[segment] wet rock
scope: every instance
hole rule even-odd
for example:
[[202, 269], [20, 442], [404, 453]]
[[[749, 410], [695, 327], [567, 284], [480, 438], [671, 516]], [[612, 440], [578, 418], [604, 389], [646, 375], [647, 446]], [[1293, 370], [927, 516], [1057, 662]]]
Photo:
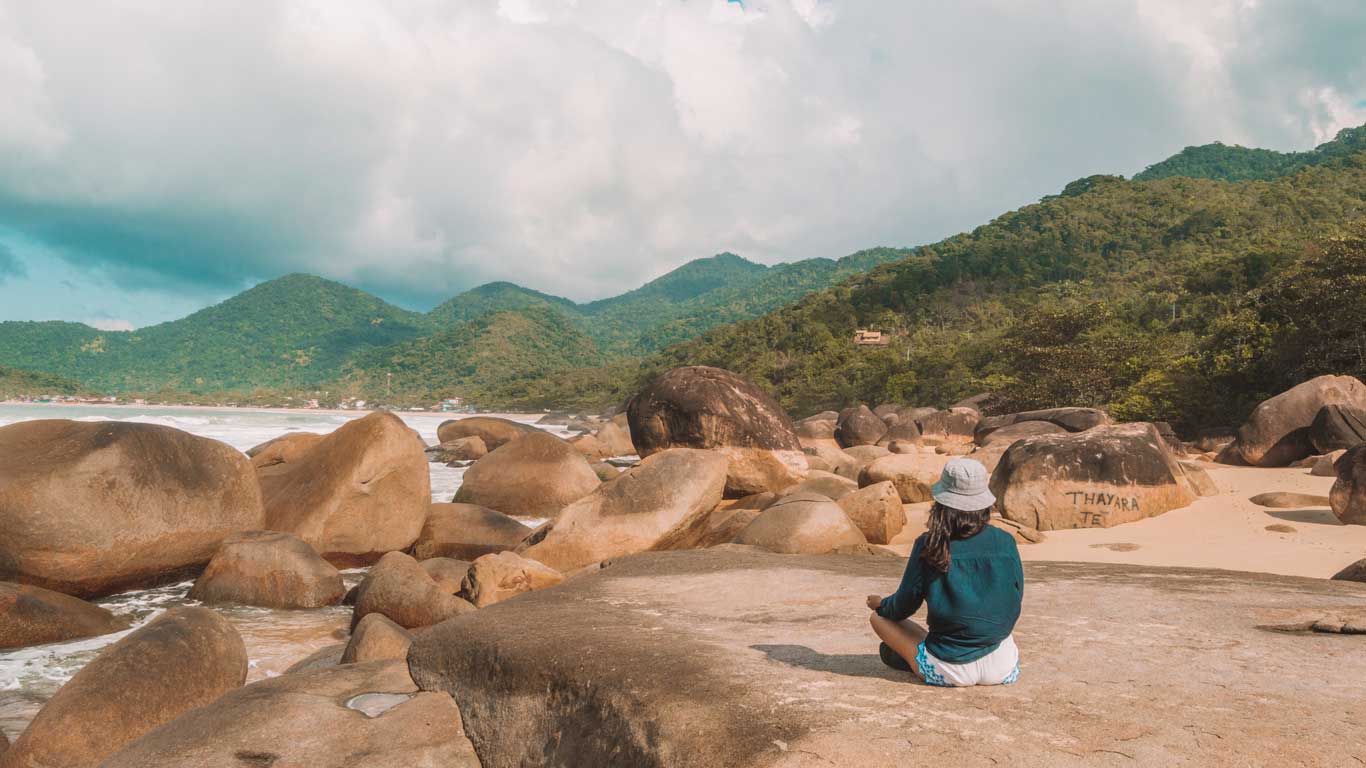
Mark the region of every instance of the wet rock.
[[411, 557], [399, 552], [390, 552], [383, 557], [370, 570], [358, 588], [352, 622], [353, 629], [367, 614], [380, 613], [406, 629], [429, 626], [473, 610], [473, 606], [465, 600], [442, 590], [433, 577]]
[[891, 482], [903, 503], [915, 503], [931, 500], [931, 488], [939, 479], [949, 457], [933, 454], [918, 453], [914, 454], [893, 454], [878, 459], [865, 467], [860, 476], [859, 485], [865, 487], [884, 482]]
[[801, 493], [779, 499], [762, 511], [737, 537], [736, 543], [757, 546], [772, 552], [787, 554], [822, 554], [846, 545], [866, 544], [866, 538], [835, 501], [814, 493]]
[[461, 585], [470, 565], [468, 561], [445, 557], [435, 557], [419, 561], [419, 565], [431, 576], [441, 590], [450, 594], [456, 594], [461, 590]]
[[461, 594], [479, 609], [508, 599], [523, 593], [557, 585], [564, 580], [563, 574], [537, 561], [525, 558], [510, 552], [482, 556], [471, 564], [462, 584]]
[[1335, 515], [1345, 524], [1366, 525], [1366, 444], [1347, 450], [1335, 465], [1337, 476], [1330, 493], [1330, 505]]
[[467, 437], [479, 437], [489, 451], [493, 451], [512, 441], [530, 434], [545, 434], [534, 426], [496, 417], [475, 416], [446, 421], [439, 425], [437, 432], [439, 441], [444, 443]]
[[1042, 531], [1086, 527], [1108, 527], [1153, 516], [1190, 504], [1198, 493], [1151, 424], [1126, 424], [1094, 428], [1080, 433], [1027, 438], [1010, 445], [990, 480], [1002, 516]]
[[642, 458], [672, 447], [714, 450], [728, 459], [727, 493], [736, 497], [763, 491], [775, 491], [799, 482], [808, 468], [791, 420], [771, 396], [749, 380], [725, 370], [703, 366], [676, 368], [658, 377], [633, 398], [627, 408], [631, 439]]
[[885, 481], [870, 485], [842, 497], [837, 501], [840, 507], [871, 544], [887, 544], [902, 530], [906, 522], [906, 517], [898, 491], [892, 482]]
[[491, 452], [468, 469], [454, 498], [454, 502], [484, 506], [510, 515], [545, 518], [557, 516], [563, 508], [593, 491], [601, 482], [582, 454], [564, 441], [546, 433], [538, 432], [510, 442]]
[[296, 460], [323, 439], [324, 435], [302, 432], [296, 432], [285, 434], [246, 450], [247, 456], [251, 458], [251, 465], [258, 470]]
[[687, 449], [672, 449], [650, 455], [639, 464], [564, 510], [558, 519], [539, 529], [519, 547], [518, 553], [563, 572], [625, 554], [666, 546], [670, 540], [691, 538], [693, 527], [705, 525], [708, 513], [720, 503], [728, 472], [728, 461], [716, 452]]
[[227, 535], [264, 526], [260, 491], [248, 458], [228, 445], [163, 426], [123, 422], [80, 422], [64, 420], [34, 420], [0, 426], [0, 580], [32, 584], [79, 597], [90, 597], [177, 580], [207, 563]]
[[388, 660], [294, 673], [253, 683], [152, 732], [111, 758], [102, 768], [479, 768], [480, 764], [463, 730], [461, 714], [448, 694], [418, 692], [402, 660]]
[[264, 531], [250, 531], [229, 536], [189, 591], [189, 598], [208, 604], [230, 603], [277, 608], [316, 608], [336, 604], [346, 592], [339, 571], [325, 560], [308, 544], [292, 534]]
[[193, 709], [208, 704], [243, 684], [247, 669], [247, 654], [241, 638], [229, 622], [208, 608], [174, 608], [100, 652], [44, 705], [27, 729], [0, 760], [4, 768], [86, 768], [92, 768], [143, 735]]
[[1324, 406], [1319, 410], [1309, 428], [1311, 442], [1318, 454], [1326, 454], [1351, 448], [1366, 442], [1366, 408], [1343, 404], [1332, 404]]
[[123, 629], [126, 623], [103, 608], [64, 594], [29, 585], [0, 582], [0, 649], [17, 648], [108, 634]]
[[834, 436], [839, 445], [846, 449], [857, 446], [876, 445], [886, 433], [888, 429], [886, 423], [864, 404], [848, 408], [841, 412], [834, 432]]
[[371, 563], [383, 553], [406, 549], [416, 540], [430, 505], [430, 475], [423, 449], [409, 428], [393, 413], [378, 411], [344, 424], [294, 461], [262, 471], [259, 476], [266, 507], [266, 529], [291, 533], [304, 540], [328, 561], [345, 566]]
[[413, 638], [411, 633], [379, 613], [372, 613], [365, 616], [357, 625], [340, 658], [340, 664], [362, 663], [392, 659], [405, 659]]
[[433, 503], [418, 538], [413, 547], [413, 555], [419, 560], [440, 557], [471, 560], [484, 555], [513, 549], [531, 532], [531, 528], [498, 511], [473, 504]]
[[1315, 452], [1310, 435], [1310, 427], [1321, 409], [1328, 405], [1345, 405], [1360, 409], [1366, 407], [1366, 386], [1353, 377], [1328, 375], [1310, 380], [1259, 404], [1247, 421], [1238, 431], [1236, 445], [1241, 457], [1251, 465], [1267, 467], [1286, 466]]

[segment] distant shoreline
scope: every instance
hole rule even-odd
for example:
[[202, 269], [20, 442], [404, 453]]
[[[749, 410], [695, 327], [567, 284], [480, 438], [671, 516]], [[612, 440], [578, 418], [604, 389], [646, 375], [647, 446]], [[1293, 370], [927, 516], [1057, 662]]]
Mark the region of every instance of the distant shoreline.
[[509, 418], [540, 418], [545, 412], [504, 412], [474, 413], [419, 410], [357, 408], [353, 409], [249, 406], [216, 406], [200, 405], [111, 403], [93, 402], [43, 402], [12, 400], [0, 400], [0, 405], [12, 405], [60, 408], [83, 407], [99, 407], [137, 409], [156, 408], [171, 408], [180, 410], [246, 412], [293, 414], [361, 415], [378, 410], [389, 410], [396, 414], [409, 415], [441, 416], [453, 419], [487, 415]]

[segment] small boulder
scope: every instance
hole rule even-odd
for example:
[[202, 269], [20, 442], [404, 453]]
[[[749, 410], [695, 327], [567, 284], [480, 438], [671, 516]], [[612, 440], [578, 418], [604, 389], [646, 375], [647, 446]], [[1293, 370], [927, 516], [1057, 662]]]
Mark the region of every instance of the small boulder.
[[1259, 404], [1247, 421], [1238, 431], [1236, 445], [1243, 459], [1251, 465], [1267, 467], [1284, 466], [1315, 452], [1310, 435], [1310, 428], [1321, 409], [1328, 405], [1345, 405], [1359, 409], [1366, 408], [1366, 385], [1353, 377], [1325, 375], [1300, 384]]
[[798, 437], [819, 440], [831, 440], [835, 439], [836, 422], [832, 420], [806, 420], [797, 423], [795, 427]]
[[804, 449], [809, 456], [818, 458], [829, 466], [828, 471], [848, 479], [857, 480], [858, 474], [865, 463], [838, 447], [822, 446]]
[[441, 590], [450, 594], [458, 594], [461, 589], [461, 585], [470, 565], [468, 561], [445, 557], [435, 557], [420, 561], [419, 565], [431, 576]]
[[872, 445], [862, 445], [860, 446], [854, 446], [845, 450], [845, 453], [853, 458], [862, 465], [866, 465], [876, 460], [892, 453], [887, 447]]
[[230, 603], [277, 608], [316, 608], [336, 604], [346, 592], [340, 572], [324, 559], [307, 543], [292, 534], [267, 531], [252, 531], [229, 536], [195, 582], [187, 597], [208, 604]]
[[857, 446], [867, 446], [876, 445], [886, 433], [888, 428], [885, 422], [864, 404], [846, 409], [840, 413], [833, 436], [840, 446], [846, 449]]
[[593, 435], [585, 434], [569, 439], [568, 442], [590, 462], [600, 462], [613, 456], [612, 452]]
[[563, 508], [593, 491], [601, 482], [583, 455], [566, 442], [548, 433], [538, 432], [510, 442], [494, 450], [469, 468], [454, 498], [454, 502], [479, 505], [517, 516], [542, 518], [555, 517]]
[[931, 500], [931, 488], [939, 479], [949, 457], [933, 454], [918, 453], [914, 454], [892, 454], [876, 460], [863, 469], [859, 482], [860, 486], [865, 487], [884, 482], [891, 482], [903, 503], [915, 503]]
[[1190, 504], [1198, 495], [1185, 473], [1151, 423], [1097, 427], [1080, 433], [1031, 437], [1015, 442], [1007, 450], [991, 478], [991, 489], [996, 496], [1001, 516], [1041, 531], [1088, 527], [1108, 527], [1153, 516]]
[[444, 464], [454, 461], [475, 461], [486, 455], [489, 450], [481, 438], [473, 436], [456, 439], [442, 443], [437, 446], [426, 451], [430, 461]]
[[912, 421], [889, 424], [887, 430], [877, 444], [890, 447], [892, 443], [914, 444], [920, 440], [922, 435], [918, 425]]
[[411, 557], [399, 552], [391, 552], [382, 557], [370, 570], [358, 588], [352, 622], [353, 630], [368, 613], [380, 613], [406, 629], [429, 626], [475, 609], [470, 603], [441, 589], [433, 577]]
[[760, 513], [737, 537], [736, 544], [757, 546], [772, 552], [787, 554], [824, 554], [843, 546], [866, 544], [866, 539], [837, 503], [818, 494], [802, 493], [779, 499]]
[[252, 683], [188, 714], [134, 742], [108, 760], [101, 768], [380, 768], [479, 768], [480, 763], [464, 730], [460, 711], [447, 693], [418, 691], [402, 659], [336, 666], [288, 674]]
[[265, 527], [260, 489], [248, 458], [227, 444], [159, 425], [115, 421], [83, 422], [55, 419], [24, 421], [0, 427], [0, 580], [32, 584], [79, 597], [93, 597], [181, 579], [206, 564], [228, 534]]
[[247, 456], [251, 458], [252, 466], [258, 470], [296, 460], [324, 438], [322, 434], [295, 432], [285, 434], [246, 450]]
[[521, 557], [511, 552], [483, 555], [472, 563], [462, 583], [461, 594], [477, 608], [482, 608], [526, 592], [550, 587], [562, 582], [565, 578], [561, 573], [537, 561]]
[[844, 496], [837, 501], [840, 507], [871, 544], [887, 544], [902, 530], [906, 522], [906, 517], [898, 491], [891, 481], [876, 483]]
[[1332, 487], [1329, 499], [1332, 510], [1339, 520], [1346, 524], [1366, 525], [1366, 444], [1347, 450], [1335, 463], [1337, 478]]
[[18, 648], [107, 634], [124, 629], [125, 623], [106, 609], [64, 594], [29, 585], [0, 582], [0, 649]]
[[513, 549], [531, 532], [531, 528], [498, 511], [474, 504], [432, 503], [423, 527], [413, 547], [413, 556], [419, 560], [439, 557], [472, 560], [483, 555]]
[[518, 553], [564, 572], [620, 555], [660, 548], [674, 538], [690, 538], [690, 528], [704, 526], [709, 512], [721, 501], [728, 470], [726, 458], [714, 452], [689, 449], [673, 449], [653, 454], [591, 494], [566, 508], [557, 518], [536, 531], [518, 547]]
[[691, 448], [717, 451], [728, 459], [727, 493], [735, 497], [768, 490], [776, 491], [799, 482], [808, 468], [791, 421], [772, 396], [747, 379], [726, 370], [704, 366], [691, 366], [670, 370], [654, 380], [632, 399], [627, 407], [630, 435], [637, 451], [642, 458], [670, 448]]
[[341, 656], [340, 664], [362, 663], [390, 659], [404, 659], [414, 637], [410, 632], [379, 613], [372, 613], [364, 617], [357, 625]]
[[206, 607], [173, 608], [100, 652], [48, 701], [0, 762], [7, 767], [33, 767], [92, 768], [150, 731], [243, 685], [247, 670], [247, 654], [242, 639], [229, 621]]
[[607, 457], [636, 455], [636, 449], [632, 441], [628, 427], [622, 424], [620, 419], [614, 417], [614, 420], [607, 423], [599, 430], [595, 436], [596, 440], [607, 450]]
[[975, 432], [982, 415], [974, 409], [963, 407], [956, 407], [949, 410], [936, 412], [922, 418], [917, 421], [923, 437], [952, 442], [971, 442], [974, 438]]
[[778, 495], [781, 497], [804, 492], [814, 492], [834, 500], [838, 500], [859, 489], [856, 481], [827, 472], [820, 472], [814, 471], [808, 473], [807, 477], [800, 483], [782, 490]]
[[1344, 450], [1337, 450], [1330, 453], [1316, 457], [1314, 462], [1309, 469], [1312, 476], [1327, 477], [1337, 477], [1336, 463], [1346, 451]]
[[1359, 582], [1366, 583], [1366, 558], [1355, 562], [1347, 566], [1331, 577], [1334, 580]]
[[442, 422], [438, 427], [437, 433], [439, 442], [444, 443], [467, 437], [478, 437], [490, 452], [510, 442], [530, 434], [541, 434], [542, 431], [531, 425], [496, 417], [475, 416]]
[[1366, 442], [1366, 408], [1342, 404], [1330, 404], [1321, 408], [1310, 425], [1310, 439], [1319, 454], [1327, 454], [1335, 451], [1348, 449]]
[[345, 565], [369, 564], [386, 552], [407, 549], [416, 539], [430, 506], [430, 474], [423, 448], [408, 426], [390, 412], [377, 411], [342, 425], [297, 459], [261, 472], [259, 476], [266, 509], [266, 529], [296, 534], [331, 563]]

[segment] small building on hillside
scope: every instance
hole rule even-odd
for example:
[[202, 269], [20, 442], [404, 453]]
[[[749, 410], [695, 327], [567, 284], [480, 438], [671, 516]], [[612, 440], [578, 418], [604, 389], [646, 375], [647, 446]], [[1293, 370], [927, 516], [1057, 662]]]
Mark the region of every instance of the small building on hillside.
[[859, 346], [887, 346], [891, 341], [890, 335], [878, 330], [858, 329], [854, 336], [854, 343]]

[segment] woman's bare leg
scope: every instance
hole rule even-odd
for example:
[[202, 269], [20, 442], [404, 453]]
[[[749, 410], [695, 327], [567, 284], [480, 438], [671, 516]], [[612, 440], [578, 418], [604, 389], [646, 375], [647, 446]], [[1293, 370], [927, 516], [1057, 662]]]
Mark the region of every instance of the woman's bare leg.
[[870, 618], [870, 623], [876, 635], [894, 651], [910, 664], [915, 674], [923, 679], [916, 660], [919, 644], [927, 637], [928, 631], [917, 623], [909, 619], [899, 622], [890, 620], [873, 613]]

